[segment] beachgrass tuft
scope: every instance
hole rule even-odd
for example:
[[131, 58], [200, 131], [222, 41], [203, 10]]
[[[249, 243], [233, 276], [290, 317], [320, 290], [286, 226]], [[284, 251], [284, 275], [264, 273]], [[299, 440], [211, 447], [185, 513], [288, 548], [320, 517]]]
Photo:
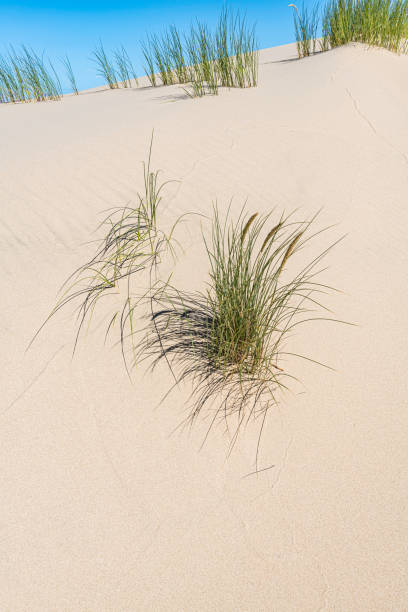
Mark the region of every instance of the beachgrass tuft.
[[335, 0], [325, 5], [324, 16], [328, 30], [327, 34], [329, 43], [332, 48], [352, 42], [360, 42], [375, 46], [384, 47], [397, 53], [407, 51], [408, 25], [408, 3], [404, 0]]
[[160, 34], [149, 34], [141, 44], [145, 63], [145, 72], [152, 86], [177, 84], [190, 85], [184, 90], [192, 97], [200, 97], [208, 93], [217, 95], [219, 87], [251, 87], [257, 85], [259, 61], [255, 29], [255, 25], [249, 26], [244, 16], [232, 9], [224, 8], [221, 12], [214, 31], [203, 21], [196, 20], [187, 33], [181, 33], [174, 24]]
[[[136, 206], [125, 206], [112, 209], [99, 226], [103, 234], [95, 254], [91, 259], [72, 274], [62, 286], [60, 299], [34, 337], [30, 345], [47, 322], [59, 311], [72, 303], [78, 302], [77, 331], [74, 346], [75, 351], [81, 332], [89, 326], [95, 309], [101, 298], [111, 295], [118, 295], [121, 306], [115, 309], [106, 326], [106, 337], [118, 321], [119, 325], [119, 337], [126, 366], [125, 342], [128, 337], [133, 341], [135, 312], [139, 302], [148, 296], [155, 284], [154, 273], [164, 254], [168, 252], [174, 255], [172, 237], [175, 224], [167, 234], [158, 227], [158, 212], [162, 198], [161, 194], [166, 182], [159, 182], [159, 171], [151, 171], [151, 159], [153, 139], [152, 135], [147, 162], [143, 162], [144, 194], [139, 196]], [[142, 271], [147, 272], [140, 278]]]
[[[206, 292], [190, 293], [172, 288], [168, 285], [154, 294], [153, 301], [155, 305], [149, 330], [140, 348], [139, 359], [150, 359], [153, 368], [164, 359], [170, 367], [177, 385], [186, 380], [192, 381], [193, 387], [191, 408], [188, 417], [183, 423], [191, 425], [203, 411], [210, 420], [210, 429], [217, 420], [225, 420], [228, 428], [232, 416], [236, 417], [235, 428], [231, 438], [231, 449], [235, 443], [241, 426], [252, 418], [261, 418], [261, 432], [268, 410], [278, 402], [278, 391], [285, 388], [293, 377], [286, 368], [287, 357], [294, 354], [287, 351], [286, 341], [294, 328], [307, 321], [325, 319], [311, 313], [324, 307], [318, 301], [318, 295], [330, 289], [316, 280], [317, 267], [332, 245], [306, 263], [297, 255], [309, 241], [322, 232], [310, 233], [315, 217], [305, 222], [294, 222], [291, 215], [283, 215], [272, 224], [272, 215], [253, 215], [247, 218], [243, 210], [237, 221], [232, 220], [229, 210], [223, 221], [216, 205], [213, 214], [211, 239], [205, 243], [210, 269], [208, 288]], [[285, 270], [292, 259], [291, 272]]]
[[[406, 53], [408, 49], [408, 0], [330, 0], [322, 5], [316, 4], [311, 10], [304, 6], [299, 10], [295, 4], [288, 4], [293, 8], [294, 26], [298, 52], [298, 57], [305, 57], [315, 52], [318, 26], [321, 20], [321, 37], [318, 41], [320, 50], [323, 51], [353, 42], [358, 42], [374, 46], [382, 47], [397, 53]], [[319, 6], [321, 6], [320, 15], [319, 19]]]
[[136, 72], [128, 53], [123, 45], [114, 51], [114, 58], [116, 65], [116, 73], [121, 83], [124, 88], [128, 88], [132, 87], [132, 80], [137, 87], [138, 81]]
[[107, 85], [110, 89], [114, 89], [118, 88], [118, 77], [117, 77], [113, 61], [108, 57], [104, 48], [102, 41], [99, 42], [92, 54], [92, 58], [95, 63], [97, 67], [97, 73], [103, 78]]
[[318, 26], [318, 8], [316, 4], [310, 9], [303, 4], [300, 10], [298, 8], [295, 4], [289, 4], [289, 7], [293, 8], [294, 26], [297, 46], [297, 50], [299, 58], [308, 56], [314, 53], [316, 49], [316, 42]]
[[79, 95], [79, 93], [77, 85], [76, 80], [72, 67], [71, 63], [67, 54], [65, 57], [61, 59], [61, 61], [65, 68], [67, 77], [71, 87], [72, 91], [75, 95]]
[[19, 102], [54, 100], [59, 100], [62, 94], [61, 84], [54, 67], [50, 60], [46, 59], [43, 55], [39, 55], [32, 49], [23, 45], [18, 53], [12, 46], [6, 55], [0, 57], [0, 102], [6, 103], [10, 102], [14, 103]]

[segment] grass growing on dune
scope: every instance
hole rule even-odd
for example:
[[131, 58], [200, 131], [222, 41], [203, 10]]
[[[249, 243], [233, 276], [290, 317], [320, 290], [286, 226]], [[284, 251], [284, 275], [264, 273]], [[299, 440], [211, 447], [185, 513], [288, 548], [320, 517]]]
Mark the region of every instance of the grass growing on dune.
[[248, 87], [257, 85], [259, 56], [258, 58], [255, 25], [251, 26], [247, 24], [246, 18], [239, 13], [226, 8], [221, 11], [215, 34], [217, 65], [221, 85], [227, 87]]
[[314, 53], [316, 48], [316, 42], [318, 26], [318, 8], [316, 4], [311, 10], [303, 4], [300, 10], [293, 4], [288, 5], [293, 8], [293, 13], [294, 25], [298, 55], [300, 58], [308, 56]]
[[35, 51], [23, 45], [18, 53], [12, 46], [6, 56], [0, 56], [0, 102], [6, 103], [10, 102], [14, 103], [19, 102], [34, 101], [59, 100], [62, 94], [61, 85], [57, 74], [52, 63], [43, 56], [38, 55]]
[[[125, 339], [133, 338], [135, 311], [141, 299], [150, 293], [149, 287], [154, 285], [153, 273], [166, 251], [173, 253], [172, 236], [175, 225], [167, 235], [158, 226], [158, 212], [161, 201], [161, 194], [165, 184], [159, 181], [159, 171], [151, 170], [152, 136], [147, 163], [143, 163], [144, 191], [142, 195], [138, 195], [138, 203], [134, 206], [124, 206], [113, 209], [102, 222], [99, 227], [103, 234], [95, 254], [90, 260], [74, 272], [63, 285], [60, 299], [34, 337], [32, 342], [47, 322], [59, 311], [72, 303], [78, 303], [77, 318], [77, 329], [74, 347], [74, 352], [82, 331], [89, 326], [95, 309], [102, 298], [112, 295], [118, 295], [121, 306], [114, 311], [106, 326], [106, 337], [113, 328], [115, 323], [119, 323], [119, 333], [123, 356], [125, 360]], [[140, 275], [144, 270], [148, 276], [140, 280]], [[138, 279], [142, 286], [136, 284]]]
[[169, 85], [174, 84], [172, 60], [169, 48], [166, 43], [166, 39], [153, 34], [149, 40], [149, 41], [159, 74], [163, 85]]
[[[211, 238], [204, 241], [209, 267], [207, 289], [194, 293], [177, 289], [168, 280], [163, 280], [158, 268], [167, 253], [174, 254], [173, 233], [180, 217], [167, 234], [160, 228], [159, 215], [164, 183], [159, 181], [159, 171], [151, 171], [152, 135], [147, 163], [143, 164], [144, 190], [136, 205], [113, 209], [99, 226], [103, 234], [93, 257], [70, 276], [63, 286], [61, 298], [35, 336], [32, 342], [50, 318], [68, 305], [77, 304], [77, 327], [74, 352], [81, 334], [90, 323], [95, 310], [102, 298], [115, 295], [114, 307], [105, 311], [105, 339], [116, 326], [126, 368], [129, 362], [124, 346], [131, 342], [131, 362], [136, 365], [147, 359], [152, 369], [161, 362], [168, 364], [177, 385], [184, 382], [193, 383], [188, 417], [182, 424], [192, 424], [202, 415], [211, 420], [207, 435], [216, 421], [223, 420], [230, 433], [231, 451], [242, 427], [254, 418], [261, 421], [257, 452], [268, 410], [278, 402], [278, 391], [288, 388], [294, 377], [286, 367], [290, 355], [319, 363], [310, 357], [289, 351], [287, 340], [300, 325], [312, 321], [333, 319], [321, 316], [320, 295], [331, 288], [319, 282], [317, 267], [333, 245], [309, 259], [298, 255], [309, 242], [325, 230], [313, 231], [315, 217], [307, 221], [294, 221], [291, 215], [257, 214], [247, 215], [244, 208], [236, 221], [231, 215], [229, 207], [224, 219], [215, 205], [211, 222]], [[139, 325], [141, 317], [145, 318], [147, 306], [149, 311], [147, 328]]]
[[320, 50], [324, 51], [353, 42], [358, 42], [381, 47], [397, 53], [408, 52], [408, 0], [330, 0], [322, 6], [320, 18], [318, 16], [318, 4], [310, 11], [303, 6], [300, 11], [294, 4], [288, 5], [293, 8], [295, 33], [299, 57], [303, 57], [315, 52], [315, 47], [319, 18], [321, 22], [321, 38], [319, 42]]
[[61, 59], [62, 64], [63, 64], [66, 71], [66, 74], [71, 87], [72, 91], [75, 95], [79, 95], [79, 93], [77, 85], [76, 80], [72, 67], [71, 63], [67, 54], [65, 57]]
[[132, 80], [137, 87], [138, 85], [137, 73], [127, 51], [123, 45], [113, 51], [113, 56], [109, 56], [104, 47], [102, 41], [99, 42], [92, 54], [92, 58], [97, 67], [98, 74], [102, 77], [109, 89], [118, 89], [120, 85], [125, 88], [132, 88]]
[[186, 83], [189, 79], [189, 73], [186, 61], [185, 50], [180, 32], [178, 30], [175, 25], [171, 25], [165, 33], [165, 43], [168, 50], [168, 54], [170, 59], [170, 63], [176, 79], [178, 83]]
[[126, 50], [123, 45], [119, 49], [114, 50], [114, 57], [116, 64], [116, 72], [123, 87], [127, 88], [132, 86], [132, 80], [138, 85], [137, 75], [132, 62]]
[[99, 42], [92, 54], [94, 61], [97, 67], [97, 72], [104, 80], [107, 85], [110, 89], [114, 89], [118, 88], [118, 80], [113, 62], [107, 55], [103, 45], [102, 41]]
[[[225, 8], [221, 12], [216, 26], [213, 30], [205, 23], [197, 20], [186, 35], [172, 24], [160, 34], [150, 34], [141, 44], [145, 72], [152, 86], [179, 84], [185, 85], [185, 91], [192, 97], [218, 93], [219, 87], [252, 87], [257, 85], [259, 56], [255, 31], [255, 26], [249, 26], [245, 18], [237, 11]], [[21, 52], [17, 53], [12, 49], [4, 56], [0, 56], [0, 102], [18, 102], [32, 100], [60, 99], [62, 92], [60, 81], [52, 63], [23, 46]], [[127, 88], [132, 87], [133, 81], [138, 85], [137, 75], [130, 57], [123, 45], [109, 54], [100, 40], [91, 55], [98, 74], [110, 89]], [[79, 94], [76, 80], [68, 55], [60, 59], [73, 93]]]
[[[228, 212], [223, 222], [216, 206], [213, 215], [211, 240], [205, 243], [210, 269], [207, 292], [189, 293], [166, 287], [154, 295], [155, 307], [149, 332], [140, 350], [140, 355], [152, 360], [152, 368], [165, 359], [171, 368], [177, 384], [189, 379], [193, 383], [192, 406], [185, 423], [192, 425], [206, 407], [206, 416], [210, 415], [210, 429], [217, 420], [225, 420], [227, 427], [231, 417], [236, 417], [236, 425], [230, 441], [233, 447], [242, 425], [251, 419], [260, 417], [263, 426], [269, 408], [277, 403], [277, 391], [286, 388], [292, 377], [283, 367], [283, 358], [290, 355], [285, 346], [286, 339], [300, 325], [307, 321], [323, 319], [311, 313], [321, 308], [317, 297], [328, 289], [316, 280], [316, 267], [331, 247], [322, 252], [305, 264], [297, 255], [308, 241], [321, 232], [310, 233], [314, 219], [307, 222], [293, 222], [290, 216], [282, 216], [273, 221], [271, 215], [260, 216], [256, 213], [249, 217], [242, 213], [237, 221], [232, 220]], [[289, 273], [286, 268], [296, 259], [299, 271]]]
[[328, 25], [328, 37], [331, 48], [351, 42], [360, 42], [376, 46], [384, 47], [391, 51], [400, 52], [407, 50], [408, 27], [408, 3], [404, 0], [336, 0], [327, 4], [324, 15]]
[[190, 68], [190, 78], [193, 96], [201, 96], [210, 93], [214, 95], [218, 94], [219, 83], [214, 44], [213, 37], [208, 28], [205, 24], [197, 21], [196, 25], [191, 28], [190, 37], [186, 42]]
[[217, 94], [219, 87], [249, 87], [257, 85], [259, 57], [258, 56], [255, 26], [249, 26], [245, 18], [231, 9], [223, 9], [214, 30], [210, 29], [206, 23], [197, 20], [191, 27], [188, 33], [181, 34], [174, 24], [160, 34], [149, 35], [141, 44], [145, 63], [145, 71], [152, 86], [190, 83], [191, 89], [190, 93], [193, 97], [205, 95], [206, 93]]
[[146, 75], [149, 80], [151, 86], [156, 87], [158, 83], [157, 81], [155, 72], [156, 70], [155, 62], [152, 49], [150, 44], [150, 40], [148, 37], [147, 41], [142, 41], [141, 44], [142, 53], [144, 58], [145, 63], [144, 68]]

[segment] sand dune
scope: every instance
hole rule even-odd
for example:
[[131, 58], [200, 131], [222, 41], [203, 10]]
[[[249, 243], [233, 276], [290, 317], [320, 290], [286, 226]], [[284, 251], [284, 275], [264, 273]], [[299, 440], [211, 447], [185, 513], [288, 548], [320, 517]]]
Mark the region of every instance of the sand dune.
[[[348, 46], [296, 62], [294, 44], [262, 51], [259, 88], [221, 92], [219, 96], [188, 100], [180, 87], [90, 91], [58, 102], [0, 107], [0, 141], [1, 357], [0, 609], [5, 610], [86, 610], [399, 611], [408, 610], [407, 553], [407, 356], [408, 90], [408, 58], [361, 46]], [[32, 335], [53, 307], [60, 284], [90, 253], [89, 241], [104, 209], [134, 200], [142, 185], [141, 161], [145, 159], [152, 127], [155, 131], [153, 159], [165, 178], [181, 181], [168, 184], [162, 208], [166, 223], [188, 210], [208, 214], [215, 199], [225, 208], [232, 196], [236, 212], [248, 197], [248, 208], [262, 212], [298, 209], [306, 216], [322, 208], [321, 224], [336, 223], [332, 236], [348, 235], [328, 256], [326, 278], [342, 291], [326, 301], [337, 317], [358, 324], [354, 327], [328, 324], [306, 326], [295, 340], [296, 346], [336, 369], [333, 373], [303, 361], [289, 364], [306, 386], [283, 396], [280, 406], [271, 412], [263, 436], [258, 468], [275, 466], [257, 475], [242, 478], [252, 471], [258, 428], [249, 426], [227, 461], [228, 438], [222, 428], [215, 429], [199, 453], [206, 424], [184, 433], [169, 435], [184, 416], [189, 388], [177, 389], [158, 407], [172, 380], [164, 367], [151, 374], [136, 369], [131, 383], [125, 372], [118, 347], [104, 344], [100, 330], [93, 328], [71, 360], [74, 325], [72, 308], [60, 314], [46, 327], [29, 352], [24, 352]], [[178, 232], [184, 248], [176, 270], [176, 283], [187, 289], [203, 287], [207, 271], [198, 222], [189, 222]]]

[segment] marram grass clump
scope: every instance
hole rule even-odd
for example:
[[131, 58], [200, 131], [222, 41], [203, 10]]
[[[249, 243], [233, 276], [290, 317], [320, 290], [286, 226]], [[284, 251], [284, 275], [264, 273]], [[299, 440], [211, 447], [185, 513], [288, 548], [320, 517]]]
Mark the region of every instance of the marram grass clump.
[[295, 34], [297, 46], [297, 51], [299, 58], [311, 55], [316, 51], [316, 42], [319, 18], [317, 5], [310, 9], [303, 4], [300, 10], [298, 8], [295, 4], [289, 4], [289, 7], [293, 8], [293, 14]]
[[58, 100], [62, 97], [62, 90], [60, 81], [52, 63], [42, 55], [38, 54], [32, 49], [22, 45], [18, 52], [12, 46], [6, 54], [0, 57], [0, 103], [11, 103], [35, 101]]
[[323, 13], [323, 19], [326, 24], [328, 42], [332, 48], [352, 42], [360, 42], [375, 46], [379, 46], [398, 53], [407, 51], [408, 27], [408, 2], [404, 0], [332, 0], [325, 7]]
[[237, 88], [253, 87], [257, 85], [259, 57], [255, 29], [255, 25], [250, 26], [245, 18], [237, 11], [225, 8], [221, 12], [215, 28], [211, 29], [206, 23], [196, 20], [188, 32], [183, 34], [173, 25], [159, 34], [148, 35], [141, 44], [146, 74], [152, 86], [178, 84], [189, 85], [185, 90], [191, 97], [200, 97], [206, 94], [217, 94], [219, 87]]
[[125, 345], [128, 339], [132, 340], [135, 329], [135, 312], [140, 302], [148, 300], [150, 292], [154, 290], [156, 280], [155, 273], [164, 255], [168, 253], [174, 256], [173, 233], [177, 221], [167, 234], [160, 227], [158, 213], [162, 198], [162, 191], [167, 182], [159, 182], [159, 171], [151, 171], [151, 161], [153, 134], [147, 162], [143, 163], [144, 191], [136, 204], [114, 208], [102, 222], [99, 227], [103, 235], [94, 256], [67, 279], [61, 290], [61, 297], [30, 343], [31, 344], [47, 322], [59, 311], [72, 303], [77, 304], [77, 330], [74, 345], [75, 350], [81, 333], [88, 328], [96, 308], [102, 298], [115, 295], [114, 308], [110, 313], [105, 329], [105, 339], [113, 329], [116, 323], [119, 327], [119, 338], [126, 367], [127, 363]]
[[193, 388], [191, 409], [185, 423], [192, 424], [205, 408], [206, 416], [210, 415], [210, 429], [217, 419], [229, 419], [232, 415], [236, 415], [236, 426], [230, 442], [233, 447], [242, 425], [252, 418], [262, 417], [261, 431], [269, 408], [278, 402], [277, 394], [280, 389], [285, 389], [292, 378], [287, 366], [289, 353], [286, 348], [286, 340], [294, 329], [307, 321], [326, 318], [312, 315], [313, 311], [324, 308], [319, 302], [319, 295], [329, 289], [316, 280], [316, 268], [331, 246], [306, 262], [300, 254], [306, 244], [320, 232], [311, 233], [315, 218], [305, 222], [294, 222], [291, 215], [273, 219], [272, 215], [252, 214], [248, 219], [243, 211], [237, 221], [232, 220], [229, 211], [222, 222], [218, 207], [214, 207], [211, 237], [205, 244], [210, 270], [207, 290], [199, 293], [189, 293], [167, 286], [155, 293], [153, 299], [155, 305], [150, 327], [138, 356], [152, 360], [152, 368], [165, 359], [171, 369], [177, 384], [187, 380], [192, 381]]
[[321, 21], [321, 37], [318, 41], [320, 50], [323, 51], [353, 42], [358, 42], [373, 46], [382, 47], [397, 53], [406, 53], [408, 49], [408, 0], [329, 0], [323, 4], [317, 3], [311, 10], [303, 4], [300, 9], [294, 4], [289, 4], [293, 9], [295, 35], [297, 43], [298, 57], [304, 57], [310, 55], [316, 51], [317, 32]]

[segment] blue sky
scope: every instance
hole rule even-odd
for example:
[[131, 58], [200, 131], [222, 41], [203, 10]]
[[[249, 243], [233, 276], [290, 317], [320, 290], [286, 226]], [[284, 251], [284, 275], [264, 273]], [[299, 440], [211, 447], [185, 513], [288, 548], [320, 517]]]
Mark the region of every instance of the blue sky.
[[[58, 65], [58, 58], [67, 53], [71, 61], [80, 89], [97, 86], [101, 81], [90, 58], [94, 46], [100, 38], [107, 50], [124, 45], [137, 68], [138, 73], [143, 73], [139, 42], [146, 32], [160, 31], [162, 27], [173, 23], [181, 28], [187, 27], [196, 16], [212, 25], [215, 21], [223, 4], [222, 0], [218, 1], [156, 0], [149, 2], [142, 0], [129, 1], [125, 0], [74, 0], [68, 1], [28, 0], [0, 1], [0, 54], [9, 43], [15, 46], [23, 43], [39, 52], [44, 52]], [[231, 0], [228, 5], [245, 11], [250, 22], [257, 21], [257, 31], [260, 48], [270, 47], [294, 41], [291, 9], [287, 8], [291, 0], [248, 0], [244, 2]]]

